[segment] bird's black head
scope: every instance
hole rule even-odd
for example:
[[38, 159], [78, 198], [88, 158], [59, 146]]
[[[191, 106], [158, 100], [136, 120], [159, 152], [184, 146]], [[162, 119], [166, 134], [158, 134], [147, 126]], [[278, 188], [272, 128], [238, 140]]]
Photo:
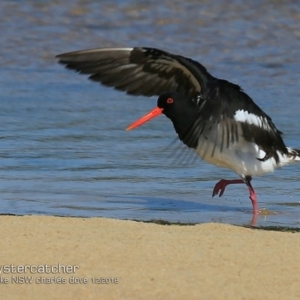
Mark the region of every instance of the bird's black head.
[[199, 111], [199, 107], [189, 98], [181, 94], [174, 92], [166, 92], [161, 95], [158, 99], [157, 103], [157, 107], [141, 118], [134, 122], [134, 123], [127, 127], [127, 131], [135, 128], [164, 113], [172, 122], [176, 131], [182, 140], [186, 134], [191, 126], [195, 121], [198, 115]]
[[182, 133], [185, 130], [190, 126], [197, 116], [199, 108], [192, 99], [184, 95], [174, 92], [166, 92], [159, 96], [157, 103], [157, 106], [162, 109], [162, 113], [166, 115], [173, 123], [175, 129], [178, 134]]

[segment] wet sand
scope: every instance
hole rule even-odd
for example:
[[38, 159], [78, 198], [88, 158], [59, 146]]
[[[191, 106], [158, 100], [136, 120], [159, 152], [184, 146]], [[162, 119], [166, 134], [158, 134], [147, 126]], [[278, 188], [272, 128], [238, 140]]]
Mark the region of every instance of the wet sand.
[[230, 225], [211, 223], [192, 226], [162, 225], [101, 218], [74, 218], [39, 216], [1, 216], [0, 266], [1, 276], [0, 293], [8, 299], [226, 299], [300, 299], [300, 234], [249, 229]]

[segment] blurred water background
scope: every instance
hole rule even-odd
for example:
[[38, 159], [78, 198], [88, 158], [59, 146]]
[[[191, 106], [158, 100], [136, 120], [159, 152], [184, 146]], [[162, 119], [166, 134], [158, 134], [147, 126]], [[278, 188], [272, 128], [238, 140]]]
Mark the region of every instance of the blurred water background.
[[[130, 96], [89, 81], [86, 76], [76, 74], [57, 64], [53, 56], [65, 52], [98, 47], [151, 46], [195, 59], [204, 64], [213, 75], [239, 84], [272, 118], [279, 129], [283, 131], [287, 145], [300, 147], [300, 94], [299, 89], [300, 67], [300, 7], [297, 1], [195, 1], [136, 1], [132, 0], [106, 1], [73, 0], [63, 1], [4, 1], [0, 3], [1, 18], [0, 77], [1, 94], [0, 99], [0, 213], [5, 214], [39, 214], [90, 217], [97, 216], [144, 220], [156, 219], [177, 222], [220, 222], [236, 224], [248, 224], [251, 219], [251, 204], [246, 186], [229, 186], [222, 198], [211, 198], [212, 189], [219, 179], [237, 177], [232, 172], [214, 167], [198, 159], [192, 163], [177, 159], [172, 147], [167, 147], [176, 137], [171, 123], [166, 117], [160, 117], [134, 131], [125, 132], [126, 126], [156, 106], [156, 98]], [[258, 195], [260, 208], [265, 208], [275, 214], [258, 216], [257, 225], [300, 226], [300, 164], [295, 164], [259, 178], [254, 178], [253, 183]]]

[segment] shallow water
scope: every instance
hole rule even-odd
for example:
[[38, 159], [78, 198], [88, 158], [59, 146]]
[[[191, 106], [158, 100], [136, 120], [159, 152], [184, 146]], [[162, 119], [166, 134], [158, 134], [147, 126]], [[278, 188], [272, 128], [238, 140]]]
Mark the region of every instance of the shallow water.
[[[159, 219], [180, 222], [220, 222], [236, 224], [248, 224], [252, 217], [247, 188], [241, 185], [228, 187], [223, 197], [211, 198], [212, 189], [219, 178], [236, 178], [234, 173], [207, 164], [199, 159], [194, 160], [188, 155], [186, 160], [181, 159], [180, 143], [167, 147], [176, 138], [172, 125], [164, 116], [134, 131], [125, 132], [126, 126], [155, 106], [157, 99], [129, 96], [89, 81], [86, 77], [67, 70], [55, 62], [54, 55], [64, 52], [88, 48], [114, 46], [152, 46], [190, 57], [203, 63], [213, 75], [239, 84], [272, 118], [279, 129], [283, 131], [287, 145], [300, 147], [299, 77], [300, 73], [300, 6], [294, 1], [264, 1], [263, 5], [254, 2], [234, 1], [230, 4], [220, 1], [161, 1], [159, 6], [156, 1], [97, 1], [64, 1], [0, 1], [2, 16], [0, 20], [1, 40], [0, 55], [1, 59], [0, 84], [1, 88], [0, 169], [0, 209], [2, 214], [42, 214], [76, 216], [99, 216], [142, 220]], [[274, 213], [258, 218], [257, 225], [300, 226], [300, 164], [295, 164], [276, 171], [275, 173], [254, 179], [253, 184], [258, 194], [260, 207]]]

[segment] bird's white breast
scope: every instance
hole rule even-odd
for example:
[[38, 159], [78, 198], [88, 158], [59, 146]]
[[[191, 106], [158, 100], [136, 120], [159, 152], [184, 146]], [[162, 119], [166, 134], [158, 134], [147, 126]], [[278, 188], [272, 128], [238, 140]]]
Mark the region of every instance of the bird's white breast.
[[[207, 140], [207, 141], [201, 143], [201, 147], [199, 147], [195, 150], [198, 155], [206, 161], [217, 166], [226, 168], [230, 169], [235, 172], [240, 176], [243, 177], [247, 175], [251, 176], [255, 176], [262, 175], [266, 173], [273, 172], [276, 167], [279, 167], [290, 163], [290, 159], [287, 155], [283, 154], [278, 151], [277, 153], [279, 157], [279, 164], [277, 164], [273, 156], [265, 161], [258, 160], [265, 157], [266, 153], [255, 143], [250, 143], [244, 140], [239, 140], [239, 142], [234, 143], [230, 144], [228, 148], [224, 146], [221, 152], [220, 148], [218, 144], [215, 148], [211, 141]], [[212, 154], [213, 149], [215, 149], [213, 155]]]

